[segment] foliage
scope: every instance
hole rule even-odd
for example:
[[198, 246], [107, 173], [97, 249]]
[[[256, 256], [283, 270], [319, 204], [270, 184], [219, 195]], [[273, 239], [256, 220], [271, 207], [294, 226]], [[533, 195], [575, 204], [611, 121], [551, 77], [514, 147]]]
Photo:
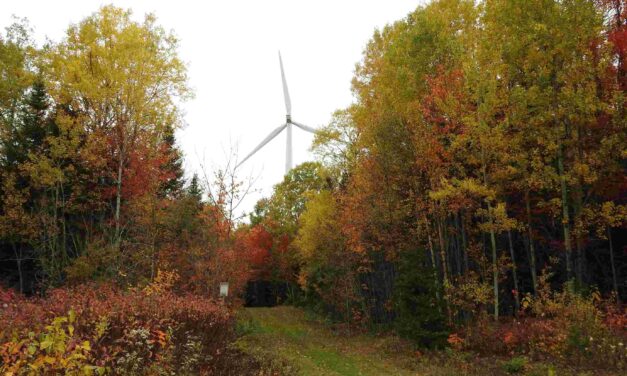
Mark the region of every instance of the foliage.
[[[294, 251], [296, 247], [292, 245], [300, 226], [300, 218], [306, 210], [309, 201], [321, 192], [330, 189], [331, 179], [328, 179], [327, 170], [318, 162], [306, 162], [294, 168], [284, 177], [283, 181], [275, 186], [272, 196], [268, 199], [260, 200], [257, 204], [254, 212], [250, 214], [251, 225], [248, 229], [242, 228], [240, 233], [246, 240], [248, 251], [256, 254], [256, 268], [265, 270], [258, 270], [257, 275], [264, 278], [295, 282], [299, 260]], [[257, 262], [265, 259], [264, 267]], [[250, 242], [257, 242], [256, 246]]]
[[483, 354], [525, 355], [537, 359], [547, 359], [558, 360], [581, 366], [593, 366], [598, 369], [624, 369], [626, 352], [624, 346], [626, 336], [625, 328], [613, 327], [606, 322], [607, 318], [614, 320], [619, 316], [625, 317], [627, 312], [617, 313], [614, 308], [608, 311], [603, 305], [597, 292], [593, 292], [588, 298], [572, 292], [572, 287], [568, 287], [560, 292], [548, 292], [536, 298], [528, 296], [523, 299], [523, 310], [518, 318], [506, 323], [494, 324], [484, 320], [466, 328], [464, 346]]
[[192, 373], [204, 372], [217, 364], [233, 334], [232, 327], [233, 316], [225, 305], [200, 296], [175, 294], [168, 288], [173, 282], [173, 275], [162, 275], [158, 281], [142, 290], [124, 292], [110, 286], [81, 285], [71, 289], [52, 290], [47, 298], [26, 299], [2, 290], [4, 307], [0, 313], [0, 333], [3, 361], [1, 371], [22, 374], [33, 367], [41, 367], [49, 372], [63, 369], [82, 374], [101, 374], [105, 372], [141, 374], [155, 374], [186, 368]]
[[0, 369], [7, 374], [16, 375], [32, 373], [49, 374], [63, 372], [69, 375], [101, 375], [106, 373], [107, 368], [92, 365], [95, 360], [91, 350], [91, 343], [99, 341], [99, 333], [94, 333], [92, 338], [82, 341], [74, 335], [75, 331], [74, 325], [76, 320], [76, 313], [71, 309], [67, 316], [55, 317], [50, 325], [47, 325], [43, 331], [37, 335], [33, 332], [29, 332], [27, 338], [17, 341], [2, 343], [2, 361], [3, 365]]
[[[29, 234], [18, 234], [9, 226], [2, 226], [0, 233], [0, 258], [10, 258], [16, 266], [5, 281], [15, 285], [25, 292], [65, 283], [66, 267], [79, 279], [126, 276], [126, 283], [137, 283], [155, 275], [157, 254], [155, 245], [162, 230], [158, 227], [161, 208], [176, 199], [182, 188], [182, 166], [173, 133], [180, 123], [179, 103], [190, 96], [185, 66], [177, 56], [177, 40], [157, 24], [154, 15], [149, 15], [141, 22], [132, 21], [131, 12], [106, 5], [74, 26], [70, 25], [63, 40], [38, 49], [31, 43], [28, 24], [16, 24], [0, 42], [3, 53], [0, 114], [0, 158], [3, 187], [0, 192], [4, 204], [0, 206], [0, 217], [13, 216], [12, 224], [29, 221]], [[105, 267], [89, 265], [87, 253], [99, 253], [107, 262]], [[35, 275], [41, 286], [34, 285]], [[71, 266], [77, 258], [80, 265]]]
[[306, 203], [310, 196], [328, 187], [325, 170], [321, 164], [313, 162], [305, 162], [291, 170], [285, 177], [283, 181], [274, 187], [274, 193], [268, 203], [267, 213], [266, 217], [273, 220], [281, 231], [292, 236], [296, 233], [298, 226], [298, 220], [305, 208]]
[[507, 373], [512, 374], [516, 374], [521, 372], [524, 371], [526, 363], [527, 363], [526, 359], [523, 357], [515, 357], [503, 364], [503, 368]]
[[470, 270], [466, 275], [461, 277], [445, 288], [445, 294], [447, 301], [449, 301], [453, 310], [453, 314], [457, 314], [463, 312], [469, 313], [475, 316], [479, 316], [482, 311], [489, 305], [491, 297], [491, 287], [488, 283], [482, 282], [478, 275]]
[[326, 126], [317, 130], [311, 147], [318, 158], [329, 171], [330, 175], [341, 184], [346, 183], [351, 169], [356, 161], [358, 154], [358, 150], [356, 150], [356, 143], [358, 135], [355, 126], [351, 109], [346, 110], [339, 110], [334, 113], [331, 122]]

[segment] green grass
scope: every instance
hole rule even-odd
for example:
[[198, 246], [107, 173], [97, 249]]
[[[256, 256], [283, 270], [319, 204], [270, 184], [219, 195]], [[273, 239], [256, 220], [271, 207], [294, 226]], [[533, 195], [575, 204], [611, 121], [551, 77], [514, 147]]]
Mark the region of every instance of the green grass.
[[[234, 345], [240, 350], [266, 363], [281, 365], [282, 369], [281, 375], [349, 376], [422, 375], [445, 376], [462, 375], [508, 375], [512, 373], [527, 375], [548, 376], [553, 366], [546, 364], [529, 361], [519, 367], [520, 358], [479, 358], [472, 354], [449, 350], [424, 354], [417, 353], [410, 344], [391, 335], [348, 334], [344, 332], [334, 331], [330, 325], [322, 320], [297, 308], [288, 306], [281, 306], [270, 308], [247, 308], [239, 311], [237, 329], [240, 337]], [[553, 375], [588, 375], [572, 370], [555, 368]]]
[[360, 375], [359, 367], [355, 364], [354, 360], [335, 351], [319, 349], [311, 349], [304, 355], [310, 358], [317, 367], [324, 369], [343, 375]]
[[246, 352], [262, 358], [272, 357], [292, 365], [298, 370], [297, 374], [308, 375], [416, 375], [411, 369], [404, 369], [393, 363], [393, 358], [385, 359], [380, 356], [385, 339], [361, 335], [347, 337], [335, 334], [323, 323], [308, 319], [302, 310], [287, 306], [270, 308], [249, 308], [240, 313], [239, 327], [245, 327], [244, 335], [238, 340], [236, 346]]

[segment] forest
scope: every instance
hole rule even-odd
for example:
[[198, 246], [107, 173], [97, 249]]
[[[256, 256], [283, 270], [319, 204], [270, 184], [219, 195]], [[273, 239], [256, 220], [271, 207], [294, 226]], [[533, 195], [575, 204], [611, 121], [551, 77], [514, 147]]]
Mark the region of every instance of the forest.
[[[175, 132], [185, 123], [181, 103], [194, 97], [185, 63], [179, 58], [177, 38], [148, 13], [141, 22], [128, 10], [106, 5], [68, 29], [62, 39], [37, 46], [27, 19], [17, 19], [0, 38], [0, 372], [7, 375], [65, 374], [72, 375], [289, 375], [279, 361], [258, 358], [233, 345], [242, 333], [240, 314], [251, 301], [251, 289], [263, 285], [275, 303], [299, 307], [348, 333], [385, 333], [399, 338], [421, 357], [494, 357], [505, 364], [496, 374], [528, 371], [536, 361], [565, 368], [564, 374], [621, 374], [627, 367], [627, 148], [627, 3], [623, 0], [434, 0], [371, 35], [351, 81], [355, 103], [336, 111], [327, 125], [319, 128], [311, 146], [316, 160], [297, 165], [244, 220], [235, 211], [251, 186], [232, 163], [212, 171], [185, 172]], [[220, 297], [219, 285], [229, 282], [229, 297]], [[463, 365], [451, 374], [473, 374]]]

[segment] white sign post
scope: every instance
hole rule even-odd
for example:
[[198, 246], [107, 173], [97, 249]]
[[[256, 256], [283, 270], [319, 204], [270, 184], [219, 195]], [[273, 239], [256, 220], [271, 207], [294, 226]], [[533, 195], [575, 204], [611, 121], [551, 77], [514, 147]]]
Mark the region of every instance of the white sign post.
[[219, 296], [222, 297], [226, 297], [228, 296], [229, 284], [228, 282], [221, 282], [220, 285], [220, 291]]

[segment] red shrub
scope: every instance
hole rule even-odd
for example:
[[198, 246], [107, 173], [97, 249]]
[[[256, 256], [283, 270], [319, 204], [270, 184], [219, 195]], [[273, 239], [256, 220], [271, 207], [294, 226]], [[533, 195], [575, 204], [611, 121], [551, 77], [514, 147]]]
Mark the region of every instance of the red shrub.
[[568, 292], [556, 294], [553, 298], [536, 299], [531, 310], [521, 312], [520, 318], [507, 321], [494, 322], [486, 317], [464, 327], [463, 335], [465, 347], [484, 355], [500, 355], [505, 356], [524, 355], [537, 359], [547, 359], [602, 368], [624, 370], [627, 360], [627, 353], [625, 352], [627, 315], [624, 309], [608, 302], [594, 303], [599, 300], [594, 294], [588, 299]]
[[[125, 292], [109, 285], [82, 285], [74, 288], [53, 290], [44, 298], [27, 299], [5, 290], [0, 290], [0, 347], [5, 364], [17, 354], [19, 359], [34, 360], [28, 356], [29, 337], [29, 332], [33, 332], [36, 336], [49, 335], [50, 325], [55, 319], [71, 316], [71, 330], [62, 326], [54, 329], [58, 332], [67, 333], [67, 352], [74, 349], [73, 343], [90, 342], [90, 350], [96, 365], [121, 372], [132, 372], [131, 367], [160, 367], [164, 369], [178, 369], [187, 367], [192, 374], [209, 370], [225, 350], [228, 343], [233, 337], [233, 316], [229, 308], [222, 303], [194, 295], [177, 295], [169, 291], [160, 291], [156, 293], [134, 290]], [[4, 365], [0, 363], [0, 371]]]
[[624, 338], [627, 339], [627, 307], [618, 307], [612, 304], [607, 307], [604, 321], [607, 326], [611, 331]]

